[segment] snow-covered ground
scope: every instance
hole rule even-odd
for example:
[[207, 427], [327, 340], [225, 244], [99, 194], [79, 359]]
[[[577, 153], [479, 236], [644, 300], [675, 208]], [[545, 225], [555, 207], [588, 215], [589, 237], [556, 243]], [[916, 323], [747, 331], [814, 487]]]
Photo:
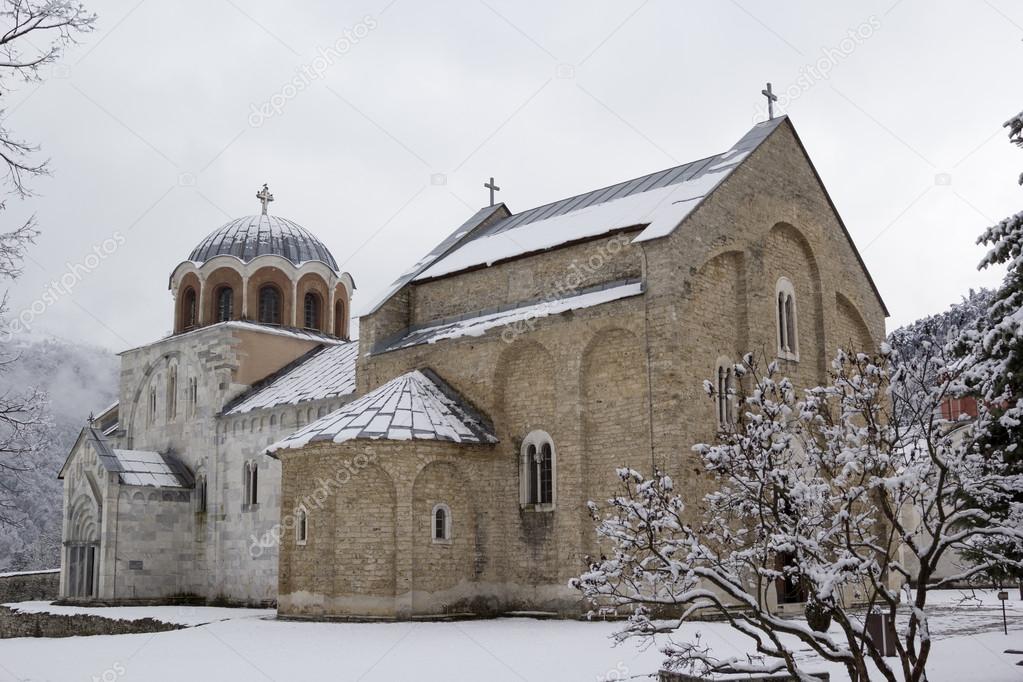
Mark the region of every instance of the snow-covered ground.
[[[55, 607], [35, 602], [20, 607], [35, 610], [99, 613], [119, 617], [155, 617], [184, 624], [209, 623], [182, 630], [151, 634], [41, 639], [0, 640], [0, 680], [93, 680], [116, 681], [239, 680], [399, 680], [577, 681], [619, 680], [657, 670], [661, 655], [654, 649], [641, 650], [631, 643], [614, 647], [608, 637], [619, 627], [613, 623], [539, 620], [524, 618], [453, 622], [383, 623], [350, 624], [276, 621], [272, 611], [199, 607], [141, 607], [95, 608]], [[1002, 635], [1000, 607], [990, 594], [983, 594], [979, 604], [959, 603], [960, 593], [940, 594], [933, 624], [936, 640], [929, 677], [931, 682], [973, 680], [1017, 682], [1023, 678], [1022, 655], [1003, 654], [1004, 649], [1023, 649], [1023, 607], [1016, 592], [1009, 592], [1010, 635]], [[747, 651], [747, 644], [721, 623], [691, 623], [683, 631], [687, 638], [699, 632], [703, 642], [724, 656]], [[813, 668], [833, 672], [833, 680], [846, 680], [841, 668], [822, 664]]]

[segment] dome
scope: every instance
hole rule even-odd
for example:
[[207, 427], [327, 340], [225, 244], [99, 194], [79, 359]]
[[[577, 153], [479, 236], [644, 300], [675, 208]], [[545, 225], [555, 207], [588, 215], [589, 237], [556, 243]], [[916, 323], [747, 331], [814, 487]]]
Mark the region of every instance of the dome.
[[206, 237], [191, 253], [188, 260], [201, 264], [219, 255], [232, 255], [247, 263], [261, 255], [276, 255], [287, 259], [297, 266], [308, 261], [320, 261], [336, 272], [338, 267], [334, 258], [322, 242], [306, 229], [288, 219], [264, 214], [240, 218], [230, 221]]

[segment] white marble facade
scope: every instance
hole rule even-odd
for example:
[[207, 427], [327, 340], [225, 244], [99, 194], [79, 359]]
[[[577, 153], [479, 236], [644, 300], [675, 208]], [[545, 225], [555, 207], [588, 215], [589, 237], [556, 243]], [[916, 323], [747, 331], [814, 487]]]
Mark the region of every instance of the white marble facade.
[[[209, 601], [257, 605], [277, 601], [277, 528], [280, 518], [280, 462], [264, 454], [265, 447], [348, 402], [354, 392], [357, 343], [340, 338], [347, 326], [335, 323], [333, 311], [347, 313], [354, 284], [348, 275], [337, 272], [329, 253], [320, 244], [315, 267], [329, 272], [312, 286], [332, 287], [318, 316], [310, 314], [307, 294], [302, 328], [248, 319], [246, 308], [217, 320], [215, 308], [207, 316], [191, 310], [193, 324], [180, 329], [184, 314], [175, 285], [177, 332], [154, 343], [121, 353], [120, 399], [85, 426], [60, 473], [64, 483], [64, 518], [61, 598], [110, 602], [158, 601], [195, 596]], [[291, 320], [300, 319], [302, 286], [311, 291], [309, 262], [294, 262], [297, 249], [288, 250], [289, 234], [236, 236], [235, 253], [211, 254], [216, 260], [207, 273], [219, 289], [191, 296], [195, 304], [221, 292], [224, 266], [257, 279], [261, 274], [245, 256], [255, 260], [274, 277], [291, 280], [290, 304]], [[192, 254], [186, 268], [204, 287], [203, 266]], [[280, 253], [267, 253], [263, 242], [268, 239]], [[259, 245], [236, 245], [246, 239], [259, 239]]]

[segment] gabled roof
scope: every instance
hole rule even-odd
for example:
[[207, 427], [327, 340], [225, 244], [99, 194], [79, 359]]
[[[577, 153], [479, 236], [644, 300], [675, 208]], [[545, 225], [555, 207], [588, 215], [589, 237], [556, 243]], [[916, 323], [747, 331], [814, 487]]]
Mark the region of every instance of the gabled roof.
[[149, 451], [127, 450], [112, 448], [109, 441], [94, 426], [86, 426], [80, 434], [59, 473], [57, 478], [62, 479], [73, 454], [83, 441], [89, 443], [95, 451], [100, 464], [105, 470], [118, 474], [119, 482], [126, 485], [163, 487], [168, 488], [191, 488], [194, 484], [194, 478], [186, 466], [171, 455]]
[[222, 414], [233, 415], [261, 409], [309, 401], [346, 396], [354, 393], [356, 378], [356, 362], [358, 355], [358, 342], [347, 343], [316, 348], [253, 386], [226, 406]]
[[425, 368], [400, 375], [358, 399], [314, 422], [267, 448], [267, 455], [282, 449], [300, 448], [315, 442], [342, 442], [359, 439], [403, 441], [412, 440], [444, 441], [471, 445], [497, 443], [491, 421], [478, 412], [432, 371]]
[[595, 238], [631, 227], [645, 227], [634, 240], [645, 241], [668, 235], [787, 118], [783, 116], [756, 125], [730, 149], [719, 154], [547, 204], [512, 215], [503, 204], [479, 211], [436, 248], [393, 283], [381, 300], [365, 314], [371, 314], [405, 285], [478, 267], [484, 267], [500, 261], [561, 246], [578, 240]]

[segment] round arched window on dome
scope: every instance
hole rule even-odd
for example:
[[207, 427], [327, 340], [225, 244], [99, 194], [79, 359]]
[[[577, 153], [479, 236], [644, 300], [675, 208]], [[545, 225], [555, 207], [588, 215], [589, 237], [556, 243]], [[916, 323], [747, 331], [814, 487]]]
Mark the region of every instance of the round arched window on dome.
[[304, 297], [304, 327], [308, 329], [320, 329], [321, 313], [321, 307], [320, 298], [315, 292], [307, 292]]
[[217, 290], [216, 299], [216, 322], [222, 322], [233, 320], [233, 289], [228, 286], [222, 286]]
[[281, 325], [281, 294], [276, 286], [268, 284], [263, 286], [259, 290], [259, 302], [258, 319], [260, 323], [270, 324]]
[[187, 331], [197, 326], [197, 300], [195, 288], [189, 287], [185, 291], [183, 295], [181, 313], [181, 331]]

